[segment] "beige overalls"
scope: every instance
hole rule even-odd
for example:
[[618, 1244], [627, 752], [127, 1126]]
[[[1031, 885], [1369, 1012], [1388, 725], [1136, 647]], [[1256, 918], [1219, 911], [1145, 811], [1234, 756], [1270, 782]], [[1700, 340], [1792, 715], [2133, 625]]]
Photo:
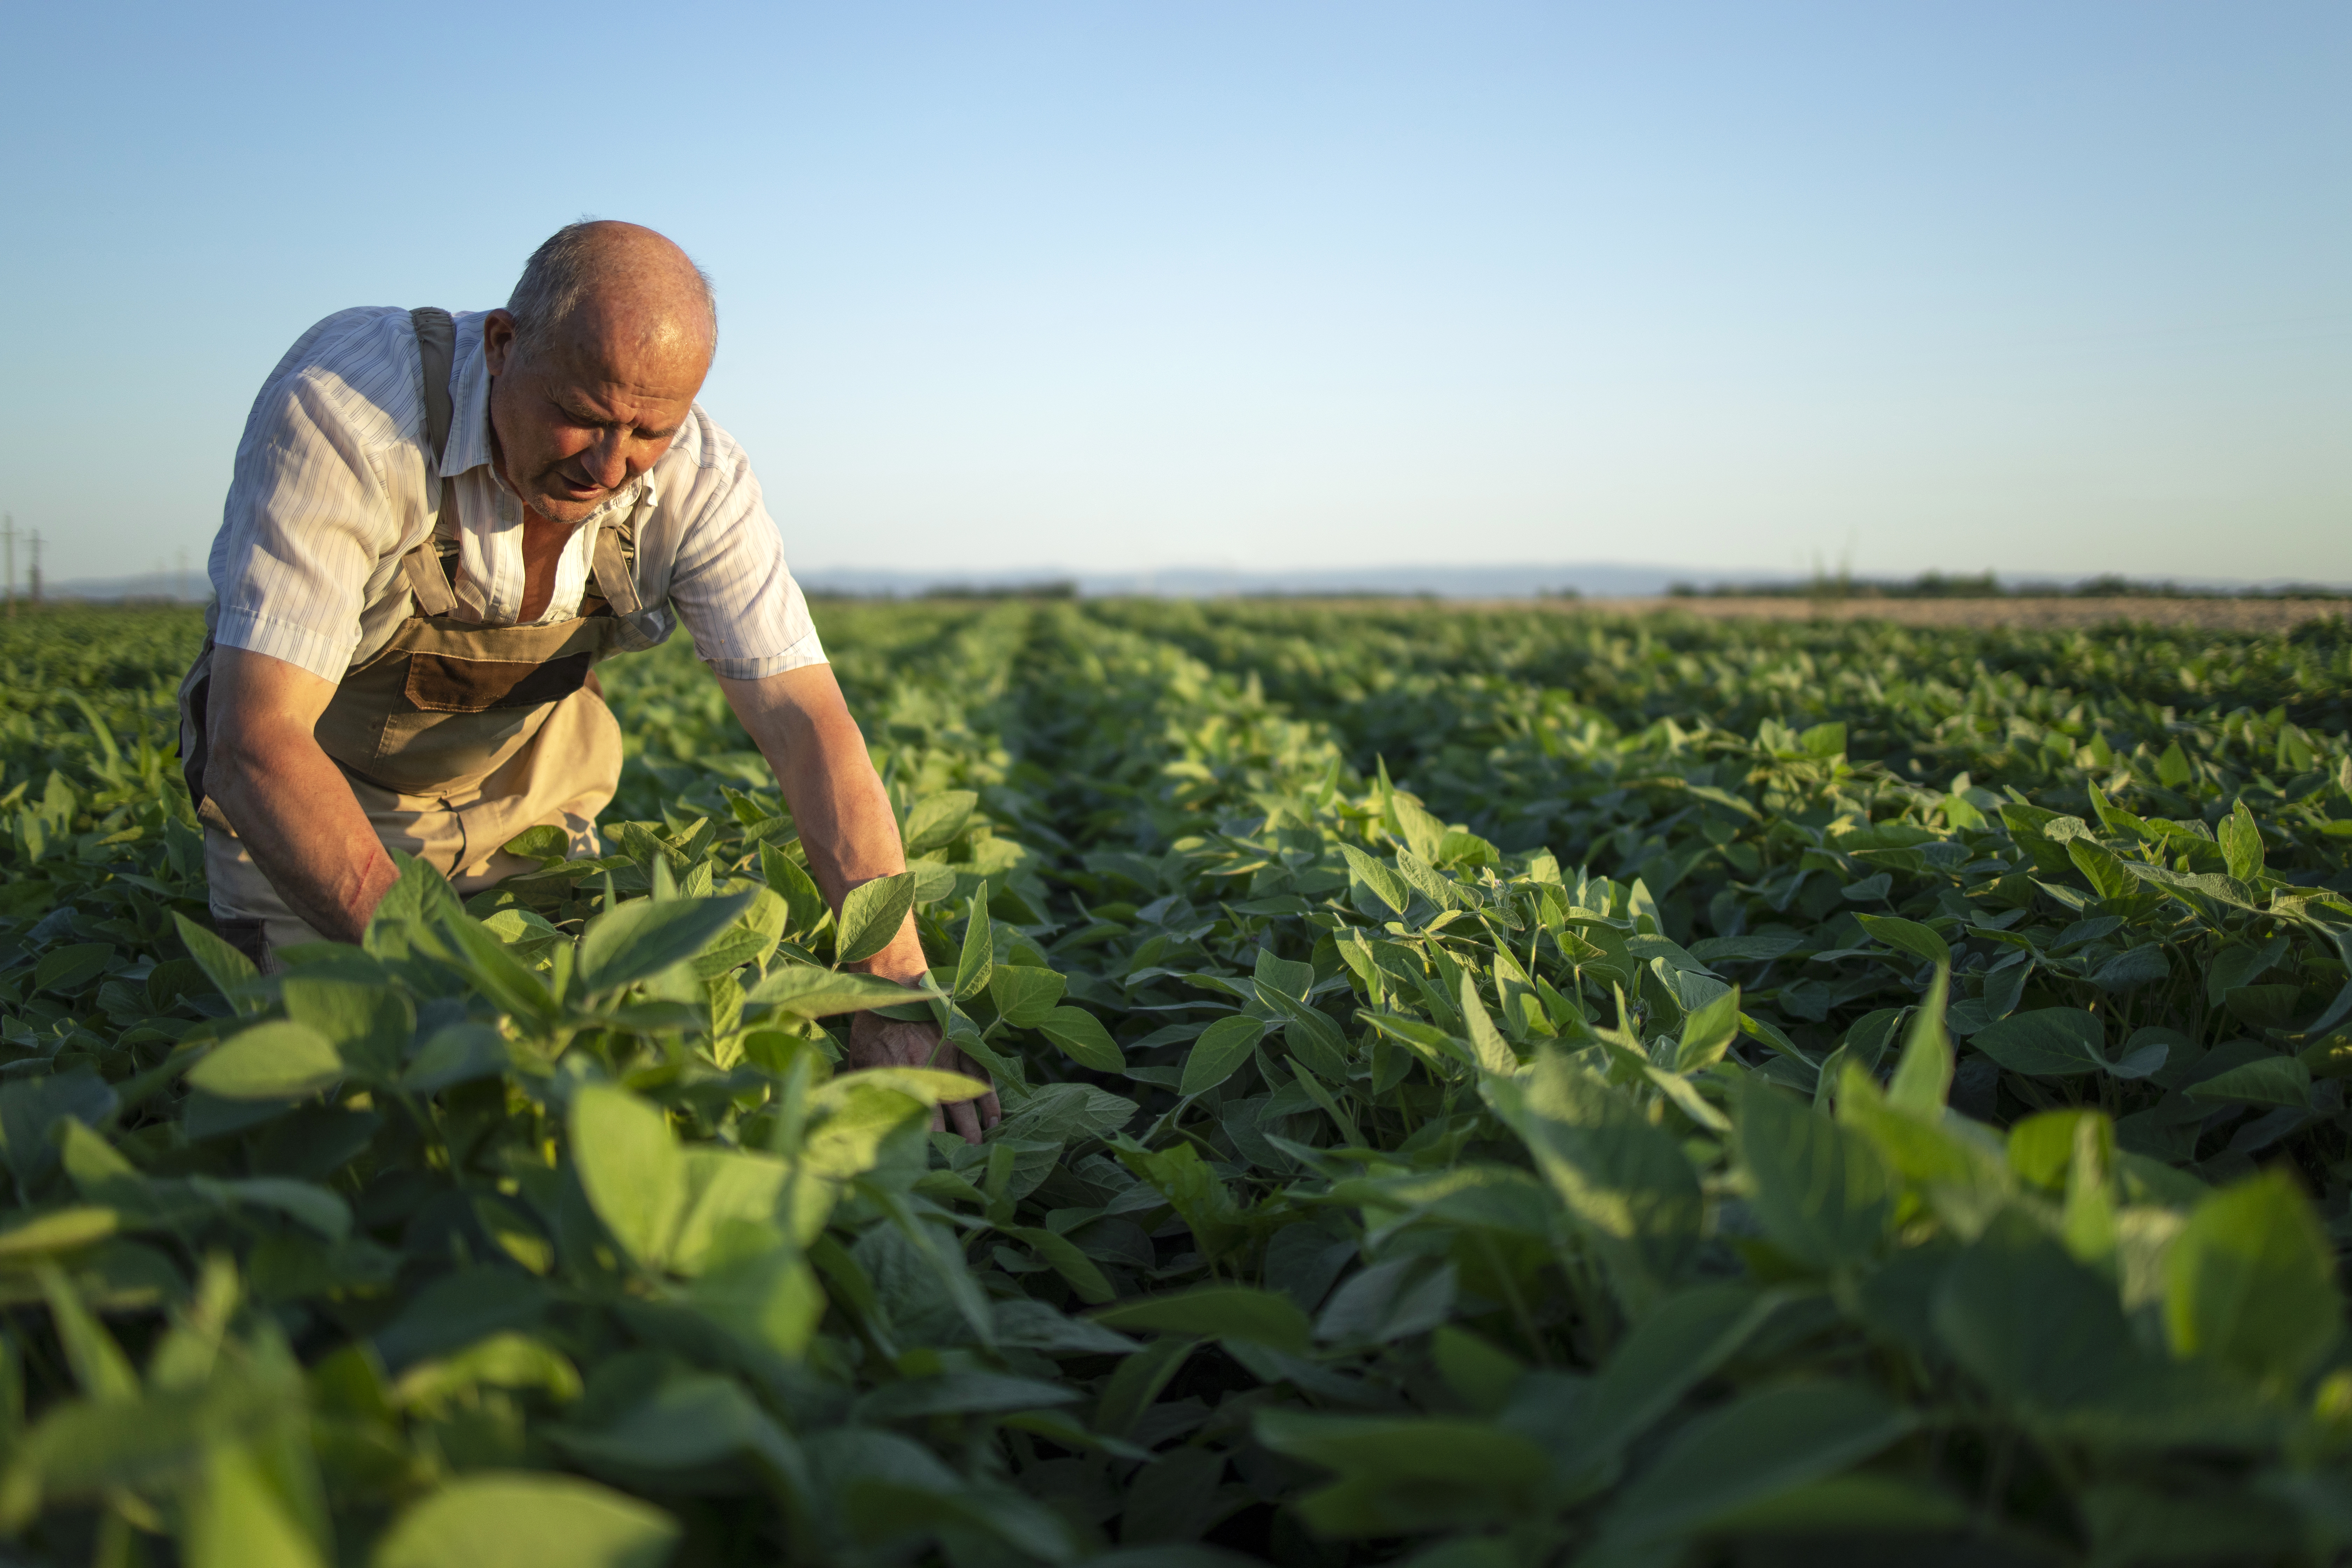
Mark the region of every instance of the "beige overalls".
[[[616, 790], [623, 758], [619, 726], [592, 685], [591, 667], [621, 646], [622, 616], [641, 609], [634, 577], [635, 516], [600, 519], [593, 551], [593, 582], [573, 619], [534, 626], [485, 626], [466, 619], [444, 560], [458, 554], [457, 487], [446, 480], [435, 531], [403, 560], [401, 578], [413, 612], [379, 652], [347, 670], [313, 734], [338, 765], [383, 843], [430, 863], [467, 895], [538, 863], [506, 854], [501, 846], [529, 827], [551, 824], [567, 831], [574, 858], [598, 853], [593, 821]], [[205, 829], [207, 881], [215, 928], [267, 970], [269, 948], [320, 939], [268, 882], [204, 788], [206, 708], [213, 644], [210, 636], [180, 690], [183, 768]], [[423, 364], [428, 447], [436, 471], [450, 429], [454, 324], [446, 310], [413, 310]]]

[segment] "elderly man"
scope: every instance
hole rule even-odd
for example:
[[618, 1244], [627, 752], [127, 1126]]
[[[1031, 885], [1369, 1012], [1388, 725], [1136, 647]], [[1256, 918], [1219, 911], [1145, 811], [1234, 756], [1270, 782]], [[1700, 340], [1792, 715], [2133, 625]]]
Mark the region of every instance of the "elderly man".
[[[635, 225], [604, 222], [567, 226], [533, 253], [506, 309], [453, 316], [438, 310], [353, 309], [305, 332], [274, 369], [250, 412], [209, 569], [216, 597], [205, 648], [183, 688], [183, 757], [204, 823], [212, 912], [220, 931], [266, 967], [273, 947], [320, 938], [355, 942], [395, 875], [390, 847], [421, 857], [471, 893], [518, 868], [499, 847], [526, 827], [560, 825], [581, 854], [595, 852], [594, 820], [618, 784], [622, 740], [590, 668], [602, 658], [657, 645], [682, 621], [783, 790], [814, 878], [835, 907], [856, 885], [905, 868], [896, 824], [740, 448], [695, 402], [716, 350], [716, 317], [708, 280], [673, 242]], [[848, 1048], [856, 1065], [926, 1061], [972, 1070], [932, 1027], [858, 1015]], [[864, 969], [908, 984], [928, 967], [911, 921]], [[996, 1115], [994, 1098], [954, 1109], [959, 1131], [973, 1140]]]

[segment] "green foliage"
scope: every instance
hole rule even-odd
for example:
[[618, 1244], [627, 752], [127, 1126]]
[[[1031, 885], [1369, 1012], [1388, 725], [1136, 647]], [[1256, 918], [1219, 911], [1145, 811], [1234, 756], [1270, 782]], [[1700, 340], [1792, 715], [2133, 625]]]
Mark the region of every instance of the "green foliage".
[[[2343, 737], [2352, 652], [2338, 628], [2280, 638], [1973, 633], [1447, 612], [1049, 601], [826, 606], [826, 633], [902, 824], [909, 868], [826, 909], [775, 785], [683, 645], [606, 667], [630, 761], [594, 858], [529, 833], [510, 847], [536, 868], [466, 902], [410, 865], [361, 945], [296, 948], [265, 978], [205, 928], [202, 838], [177, 784], [171, 695], [201, 630], [180, 614], [42, 615], [0, 634], [0, 1525], [12, 1560], [320, 1564], [1209, 1562], [1201, 1542], [1269, 1560], [1526, 1565], [1979, 1555], [1989, 1561], [2328, 1563], [2352, 1549], [2352, 1361], [2340, 1285], [2352, 1123], [2352, 755]], [[997, 1080], [1005, 1121], [978, 1147], [929, 1126], [982, 1085], [930, 1068], [839, 1071], [850, 1014], [932, 1018]], [[912, 913], [934, 973], [924, 992], [854, 973]]]

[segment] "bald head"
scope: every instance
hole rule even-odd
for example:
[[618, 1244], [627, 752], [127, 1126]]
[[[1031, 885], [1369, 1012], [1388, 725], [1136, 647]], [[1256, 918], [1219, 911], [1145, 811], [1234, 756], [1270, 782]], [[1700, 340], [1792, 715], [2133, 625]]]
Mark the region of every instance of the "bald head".
[[585, 355], [603, 360], [651, 354], [665, 359], [698, 358], [706, 369], [714, 352], [718, 331], [710, 280], [674, 241], [643, 226], [604, 219], [569, 225], [546, 240], [530, 257], [506, 308], [514, 321], [518, 351], [530, 357]]
[[506, 309], [486, 313], [482, 351], [491, 379], [489, 410], [494, 458], [501, 476], [533, 512], [558, 525], [583, 522], [662, 456], [688, 419], [715, 349], [716, 323], [709, 280], [676, 244], [648, 228], [619, 222], [589, 222], [561, 229], [533, 254]]

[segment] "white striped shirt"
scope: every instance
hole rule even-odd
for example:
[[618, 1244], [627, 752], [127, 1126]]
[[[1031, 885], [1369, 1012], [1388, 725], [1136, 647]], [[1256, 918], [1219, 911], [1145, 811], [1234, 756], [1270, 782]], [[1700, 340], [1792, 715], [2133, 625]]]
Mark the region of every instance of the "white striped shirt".
[[[436, 472], [427, 447], [420, 351], [407, 310], [362, 307], [332, 314], [302, 335], [270, 374], [249, 415], [210, 564], [216, 643], [284, 659], [333, 682], [383, 647], [413, 608], [398, 570], [403, 557], [434, 531], [444, 482], [457, 485], [461, 613], [495, 626], [515, 624], [524, 591], [523, 507], [494, 472], [481, 312], [456, 315], [452, 429]], [[682, 618], [700, 655], [720, 676], [749, 680], [826, 660], [745, 453], [697, 404], [664, 457], [606, 506], [656, 503], [637, 521], [635, 574], [644, 612], [624, 618], [623, 647], [646, 649], [664, 640]], [[545, 622], [572, 617], [592, 578], [588, 556], [595, 529], [578, 528], [560, 560]]]

